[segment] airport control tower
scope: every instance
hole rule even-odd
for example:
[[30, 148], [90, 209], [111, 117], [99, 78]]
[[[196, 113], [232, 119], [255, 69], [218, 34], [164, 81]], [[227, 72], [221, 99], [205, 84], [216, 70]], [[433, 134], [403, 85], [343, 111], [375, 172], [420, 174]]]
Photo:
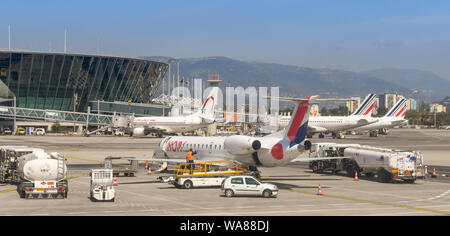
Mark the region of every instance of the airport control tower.
[[[218, 73], [216, 74], [209, 74], [209, 80], [207, 80], [207, 87], [219, 87], [219, 84], [223, 81], [219, 79], [219, 75]], [[207, 129], [207, 134], [210, 135], [216, 135], [217, 128], [217, 124], [216, 123], [212, 123], [214, 124], [209, 125]], [[216, 107], [216, 119], [223, 118], [223, 109], [220, 107]]]
[[218, 87], [219, 85], [219, 84], [223, 81], [219, 79], [219, 74], [209, 74], [209, 80], [207, 80], [207, 85], [210, 87]]

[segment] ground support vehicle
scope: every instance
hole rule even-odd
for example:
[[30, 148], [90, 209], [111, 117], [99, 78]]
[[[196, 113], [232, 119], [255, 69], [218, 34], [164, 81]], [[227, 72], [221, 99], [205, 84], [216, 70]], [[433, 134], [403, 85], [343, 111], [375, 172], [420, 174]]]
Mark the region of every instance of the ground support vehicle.
[[[318, 158], [318, 161], [309, 161], [309, 167], [316, 173], [320, 173], [324, 171], [331, 171], [334, 175], [341, 171], [346, 171], [347, 176], [352, 177], [356, 174], [364, 174], [369, 177], [376, 176], [382, 182], [388, 182], [394, 179], [398, 179], [410, 183], [414, 183], [416, 179], [425, 178], [423, 157], [421, 153], [416, 151], [405, 151], [374, 147], [356, 144], [317, 143], [314, 143], [309, 152], [309, 158]], [[320, 160], [321, 157], [343, 157], [340, 159]]]
[[90, 185], [90, 197], [91, 201], [109, 201], [114, 202], [115, 198], [115, 192], [113, 180], [113, 169], [92, 169], [90, 174], [91, 178]]
[[56, 152], [53, 152], [49, 154], [38, 148], [31, 148], [24, 146], [0, 146], [0, 180], [3, 182], [7, 182], [17, 185], [17, 190], [21, 198], [66, 198], [68, 191], [68, 184], [66, 178], [67, 169], [64, 157]]
[[129, 165], [125, 165], [121, 164], [119, 166], [121, 167], [113, 168], [113, 160], [130, 159], [127, 157], [113, 157], [109, 156], [111, 157], [106, 157], [104, 161], [104, 168], [107, 169], [112, 169], [113, 171], [113, 176], [115, 176], [119, 177], [120, 174], [123, 174], [123, 176], [128, 177], [128, 176], [133, 177], [138, 170], [138, 161], [134, 160], [130, 160]]
[[181, 163], [179, 164], [175, 174], [171, 176], [160, 176], [159, 179], [163, 182], [167, 182], [174, 185], [178, 188], [182, 188], [189, 189], [195, 187], [220, 187], [223, 181], [227, 178], [234, 175], [251, 174], [251, 170], [244, 168], [239, 167], [239, 164], [233, 161], [216, 160], [218, 161], [199, 161], [192, 163]]
[[243, 195], [250, 196], [248, 195], [258, 196], [262, 196], [267, 198], [270, 197], [277, 197], [279, 190], [277, 186], [272, 184], [262, 183], [250, 176], [233, 176], [226, 179], [223, 183], [221, 187], [223, 193], [228, 197], [232, 197], [236, 195]]

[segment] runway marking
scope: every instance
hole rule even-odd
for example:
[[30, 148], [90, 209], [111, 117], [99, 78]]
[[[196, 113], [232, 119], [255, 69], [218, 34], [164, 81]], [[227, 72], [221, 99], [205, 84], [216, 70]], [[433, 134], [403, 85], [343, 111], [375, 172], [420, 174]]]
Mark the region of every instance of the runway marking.
[[78, 151], [78, 149], [73, 148], [71, 149], [63, 149], [66, 151]]
[[14, 191], [17, 189], [6, 189], [8, 190], [4, 190], [0, 191], [0, 193], [4, 193]]
[[449, 190], [445, 192], [444, 193], [437, 196], [426, 199], [427, 200], [435, 200], [443, 197], [450, 193], [450, 190]]
[[[328, 197], [353, 201], [359, 202], [362, 203], [369, 203], [379, 205], [390, 206], [403, 208], [417, 210], [430, 212], [442, 214], [450, 215], [450, 212], [428, 209], [403, 205], [388, 203], [375, 201], [360, 199], [342, 196], [333, 195], [327, 194], [321, 194], [323, 195], [317, 197]], [[317, 193], [313, 192], [309, 192], [291, 189], [286, 189], [289, 191], [297, 192], [307, 194], [313, 195], [317, 195]]]

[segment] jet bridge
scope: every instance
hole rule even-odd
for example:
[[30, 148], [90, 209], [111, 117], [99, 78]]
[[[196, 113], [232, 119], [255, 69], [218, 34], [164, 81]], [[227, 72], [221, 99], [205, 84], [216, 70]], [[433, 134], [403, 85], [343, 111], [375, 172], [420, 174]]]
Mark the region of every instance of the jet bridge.
[[116, 116], [111, 115], [97, 114], [88, 112], [88, 113], [75, 112], [54, 110], [34, 109], [17, 107], [4, 106], [0, 106], [0, 117], [12, 119], [16, 116], [16, 119], [31, 120], [50, 122], [63, 122], [83, 124], [94, 125], [109, 125], [114, 123], [114, 117]]

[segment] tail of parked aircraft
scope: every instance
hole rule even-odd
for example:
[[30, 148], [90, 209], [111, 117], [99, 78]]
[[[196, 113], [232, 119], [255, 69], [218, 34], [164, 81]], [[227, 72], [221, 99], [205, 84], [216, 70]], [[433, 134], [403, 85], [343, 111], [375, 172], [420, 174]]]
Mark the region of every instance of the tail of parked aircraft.
[[371, 116], [373, 109], [376, 96], [376, 94], [369, 94], [364, 100], [359, 107], [355, 111], [352, 115], [364, 115]]
[[201, 108], [194, 114], [203, 118], [210, 119], [214, 120], [215, 114], [215, 108], [216, 106], [219, 93], [219, 88], [217, 87], [212, 87]]
[[300, 100], [294, 111], [290, 121], [288, 125], [285, 130], [284, 137], [290, 140], [290, 147], [295, 146], [293, 145], [299, 144], [305, 139], [307, 131], [307, 127], [310, 114], [310, 108], [311, 110], [310, 101], [311, 97], [307, 97], [303, 100]]
[[402, 98], [386, 113], [385, 117], [393, 117], [404, 118], [406, 113], [406, 98]]

